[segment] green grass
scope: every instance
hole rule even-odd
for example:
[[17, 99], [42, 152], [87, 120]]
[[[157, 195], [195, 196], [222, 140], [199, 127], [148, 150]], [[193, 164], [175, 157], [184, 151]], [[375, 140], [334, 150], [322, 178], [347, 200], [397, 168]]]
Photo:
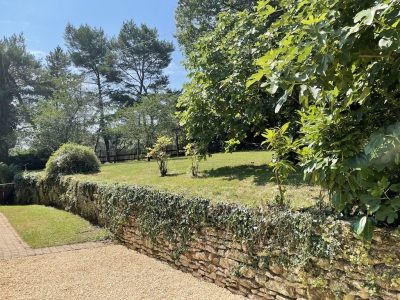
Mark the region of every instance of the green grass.
[[[193, 178], [189, 170], [189, 161], [186, 157], [172, 158], [168, 163], [168, 175], [161, 178], [156, 161], [133, 161], [122, 163], [102, 165], [100, 173], [88, 175], [74, 175], [73, 177], [81, 181], [104, 181], [151, 186], [157, 189], [189, 196], [200, 196], [215, 201], [223, 201], [233, 203], [241, 203], [251, 205], [257, 205], [270, 202], [276, 185], [272, 178], [274, 174], [268, 164], [271, 159], [271, 153], [264, 151], [256, 152], [242, 152], [215, 154], [200, 163], [199, 174], [198, 178]], [[285, 182], [287, 190], [287, 197], [291, 200], [293, 207], [306, 207], [314, 204], [319, 195], [320, 191], [318, 187], [305, 184], [302, 179], [302, 172], [297, 172], [289, 177]]]
[[35, 205], [29, 205], [25, 206], [0, 206], [0, 212], [4, 214], [14, 228], [25, 242], [32, 248], [39, 248], [77, 243], [103, 240], [108, 237], [108, 233], [103, 229], [92, 225], [87, 221], [76, 215], [50, 207]]

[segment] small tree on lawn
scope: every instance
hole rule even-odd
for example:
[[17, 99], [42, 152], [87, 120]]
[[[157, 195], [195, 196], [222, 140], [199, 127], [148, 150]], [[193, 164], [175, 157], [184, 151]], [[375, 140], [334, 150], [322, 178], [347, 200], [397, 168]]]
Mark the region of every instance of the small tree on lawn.
[[201, 161], [201, 156], [199, 152], [199, 148], [197, 143], [189, 143], [185, 148], [184, 146], [185, 151], [185, 155], [190, 158], [190, 168], [193, 177], [197, 177], [198, 173], [199, 165], [200, 159]]
[[147, 155], [155, 158], [158, 164], [161, 176], [165, 176], [167, 173], [167, 165], [169, 157], [169, 156], [166, 151], [167, 146], [172, 144], [172, 138], [166, 137], [167, 136], [163, 136], [159, 138], [158, 138], [156, 143], [153, 148], [148, 149], [151, 151]]

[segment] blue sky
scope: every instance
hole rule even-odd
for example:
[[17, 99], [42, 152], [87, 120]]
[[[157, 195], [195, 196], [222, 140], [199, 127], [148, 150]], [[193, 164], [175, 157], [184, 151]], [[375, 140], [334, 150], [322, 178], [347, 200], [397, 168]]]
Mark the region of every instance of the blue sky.
[[26, 40], [27, 49], [39, 58], [43, 58], [58, 45], [65, 49], [63, 34], [68, 21], [76, 27], [86, 23], [93, 27], [102, 27], [107, 35], [112, 36], [118, 34], [123, 22], [131, 19], [138, 25], [143, 23], [150, 27], [157, 27], [161, 39], [174, 42], [176, 50], [173, 54], [173, 61], [165, 71], [170, 77], [170, 88], [179, 89], [186, 80], [186, 72], [179, 62], [183, 59], [176, 40], [173, 36], [175, 29], [174, 13], [178, 0], [115, 0], [111, 1], [87, 0], [0, 0], [0, 38], [6, 37], [23, 32]]

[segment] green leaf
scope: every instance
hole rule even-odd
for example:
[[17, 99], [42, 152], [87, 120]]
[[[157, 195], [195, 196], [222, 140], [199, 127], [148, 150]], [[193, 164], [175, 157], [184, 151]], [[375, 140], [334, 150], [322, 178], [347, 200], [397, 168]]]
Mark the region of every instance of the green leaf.
[[368, 154], [369, 154], [375, 149], [382, 145], [384, 141], [384, 134], [381, 132], [375, 132], [371, 134], [370, 141], [364, 149], [365, 153]]
[[400, 207], [400, 198], [394, 198], [389, 201], [389, 202], [391, 206], [394, 210], [398, 210]]
[[385, 221], [385, 220], [390, 224], [394, 222], [394, 220], [398, 218], [398, 213], [395, 211], [394, 211], [393, 207], [389, 206], [381, 206], [381, 208], [380, 210], [376, 212], [375, 216], [377, 220], [381, 221]]
[[348, 178], [348, 182], [350, 187], [352, 191], [356, 191], [359, 187], [359, 185], [355, 177], [351, 175]]
[[290, 122], [288, 122], [284, 124], [281, 128], [282, 134], [285, 133], [288, 128], [290, 124]]
[[376, 6], [369, 9], [364, 10], [360, 12], [355, 16], [354, 21], [356, 23], [360, 22], [362, 19], [362, 23], [363, 23], [366, 25], [371, 25], [373, 21], [375, 14], [377, 10], [381, 10], [386, 8], [389, 6], [386, 4], [380, 4]]
[[346, 205], [347, 201], [351, 199], [352, 198], [350, 193], [342, 192], [337, 192], [333, 195], [332, 200], [334, 206], [339, 212], [343, 210]]
[[363, 233], [363, 238], [366, 240], [371, 240], [373, 235], [373, 228], [374, 228], [372, 219], [370, 218], [368, 218], [365, 225]]
[[361, 234], [364, 230], [365, 226], [367, 222], [367, 216], [363, 216], [356, 224], [355, 230], [356, 228], [356, 232], [358, 235], [362, 235]]
[[381, 202], [381, 201], [380, 197], [369, 195], [362, 195], [360, 198], [360, 200], [362, 203], [370, 206], [373, 207], [380, 204]]
[[261, 79], [264, 75], [264, 74], [260, 69], [260, 71], [252, 75], [248, 81], [246, 83], [246, 87], [249, 87], [256, 82], [260, 81]]
[[288, 96], [288, 92], [289, 91], [285, 90], [284, 94], [279, 98], [275, 107], [275, 113], [278, 113], [279, 112], [281, 108], [284, 103], [285, 102], [286, 102]]

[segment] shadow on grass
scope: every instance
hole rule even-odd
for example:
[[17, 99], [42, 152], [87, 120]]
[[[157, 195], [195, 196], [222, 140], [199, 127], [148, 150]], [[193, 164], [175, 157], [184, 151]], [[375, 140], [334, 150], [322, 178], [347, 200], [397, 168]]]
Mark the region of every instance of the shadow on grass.
[[[253, 177], [253, 181], [256, 185], [260, 186], [264, 185], [269, 182], [274, 182], [275, 175], [272, 168], [266, 164], [256, 166], [246, 164], [248, 165], [243, 165], [231, 167], [222, 167], [215, 169], [207, 170], [203, 172], [204, 177], [223, 177], [224, 180], [244, 180], [250, 177]], [[303, 180], [303, 175], [301, 171], [297, 171], [291, 175], [282, 183], [292, 185], [297, 185], [305, 182]]]
[[179, 173], [168, 173], [164, 176], [167, 177], [175, 177], [180, 176], [186, 174], [183, 172]]

